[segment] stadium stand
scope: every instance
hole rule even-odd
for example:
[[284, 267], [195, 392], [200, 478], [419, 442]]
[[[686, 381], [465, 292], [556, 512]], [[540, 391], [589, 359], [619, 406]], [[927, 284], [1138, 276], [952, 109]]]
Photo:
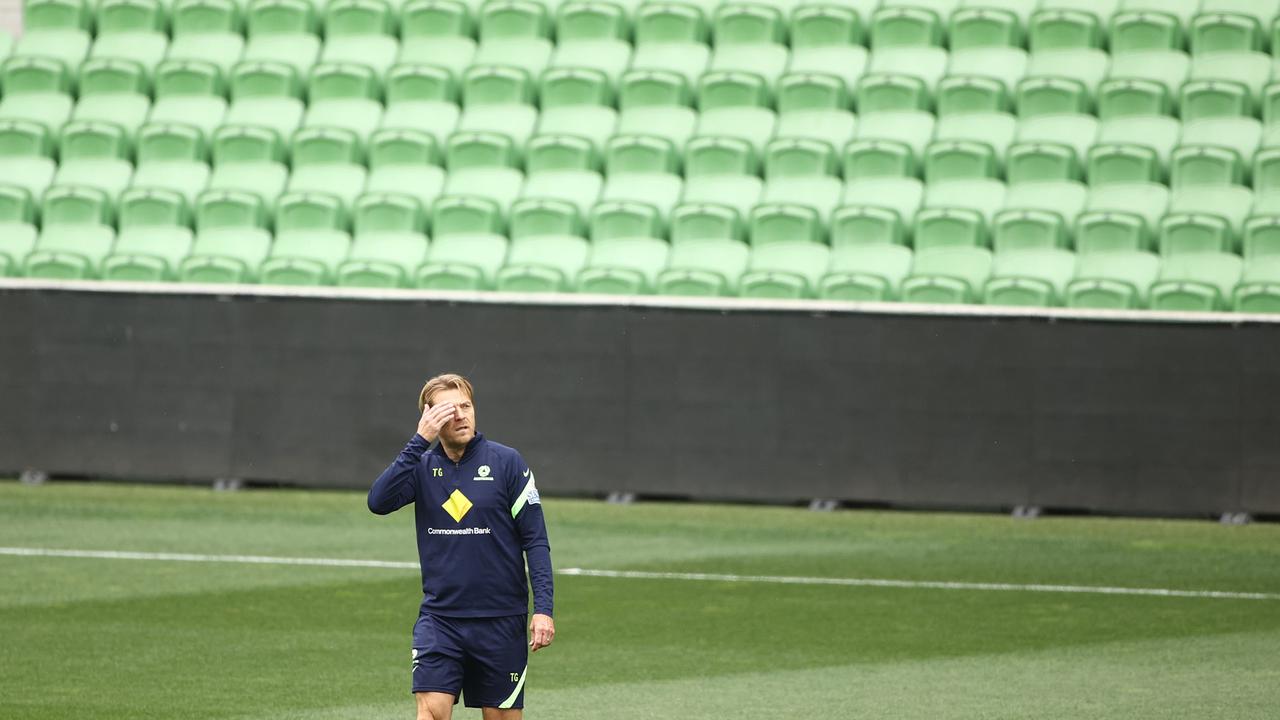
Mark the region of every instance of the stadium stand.
[[179, 0], [173, 2], [26, 0], [22, 37], [0, 43], [0, 271], [7, 275], [197, 282], [273, 282], [385, 287], [958, 302], [1042, 306], [1276, 311], [1275, 258], [1280, 252], [1280, 84], [1272, 54], [1280, 27], [1280, 0], [790, 0], [626, 3], [534, 0], [333, 0]]

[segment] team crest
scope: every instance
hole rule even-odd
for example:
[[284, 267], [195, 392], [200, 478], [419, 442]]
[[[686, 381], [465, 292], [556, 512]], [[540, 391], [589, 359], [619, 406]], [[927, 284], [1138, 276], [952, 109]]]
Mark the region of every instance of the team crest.
[[473, 481], [492, 481], [494, 477], [491, 477], [491, 468], [487, 465], [481, 465], [477, 470], [477, 475], [473, 477]]

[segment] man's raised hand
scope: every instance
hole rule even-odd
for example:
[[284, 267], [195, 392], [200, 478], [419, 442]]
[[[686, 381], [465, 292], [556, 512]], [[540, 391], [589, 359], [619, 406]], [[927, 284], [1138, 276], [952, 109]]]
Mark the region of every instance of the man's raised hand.
[[443, 427], [455, 417], [455, 408], [453, 403], [446, 402], [433, 406], [425, 406], [417, 427], [417, 433], [430, 443], [434, 441]]

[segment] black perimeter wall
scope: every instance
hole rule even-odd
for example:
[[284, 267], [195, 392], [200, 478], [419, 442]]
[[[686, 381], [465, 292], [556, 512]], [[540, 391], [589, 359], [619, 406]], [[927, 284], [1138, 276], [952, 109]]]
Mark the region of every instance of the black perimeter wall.
[[1228, 511], [1280, 513], [1280, 325], [1149, 322], [863, 313], [475, 303], [432, 300], [145, 294], [0, 288], [0, 473], [34, 468], [51, 474], [167, 480], [242, 479], [365, 489], [416, 428], [416, 396], [426, 376], [456, 370], [475, 380], [480, 431], [523, 451], [549, 494], [625, 492], [698, 498], [788, 502], [816, 498], [928, 507], [1003, 508], [1021, 504], [1122, 513], [1201, 514]]

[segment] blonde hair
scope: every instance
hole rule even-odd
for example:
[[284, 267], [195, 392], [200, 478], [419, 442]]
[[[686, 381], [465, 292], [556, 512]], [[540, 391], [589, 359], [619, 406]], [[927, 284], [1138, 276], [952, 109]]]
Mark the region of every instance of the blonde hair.
[[425, 383], [420, 393], [418, 404], [418, 409], [421, 413], [426, 406], [434, 404], [433, 400], [436, 394], [446, 389], [451, 388], [459, 390], [465, 393], [469, 399], [474, 399], [472, 385], [465, 377], [454, 373], [444, 373], [431, 378]]

